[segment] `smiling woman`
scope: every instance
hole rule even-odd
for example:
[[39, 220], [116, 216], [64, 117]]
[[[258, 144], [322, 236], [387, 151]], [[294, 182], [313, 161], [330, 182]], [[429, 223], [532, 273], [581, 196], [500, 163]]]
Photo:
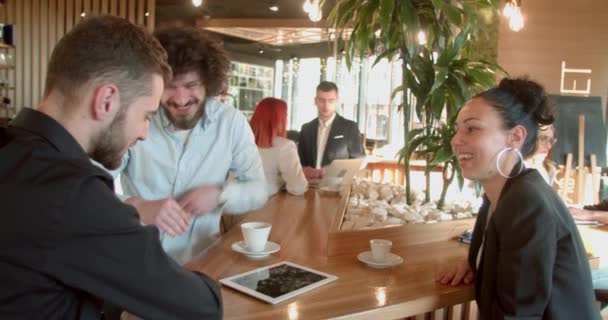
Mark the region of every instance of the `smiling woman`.
[[485, 191], [484, 200], [476, 222], [468, 258], [450, 270], [438, 273], [437, 280], [444, 284], [470, 283], [475, 280], [476, 297], [481, 318], [486, 319], [520, 318], [567, 319], [577, 318], [592, 319], [600, 318], [594, 303], [589, 266], [579, 232], [563, 202], [544, 180], [536, 170], [524, 168], [522, 157], [530, 155], [535, 149], [540, 124], [549, 125], [554, 121], [553, 108], [548, 102], [543, 88], [537, 83], [524, 79], [503, 79], [498, 87], [479, 94], [462, 108], [456, 120], [457, 129], [451, 143], [465, 177], [480, 182]]

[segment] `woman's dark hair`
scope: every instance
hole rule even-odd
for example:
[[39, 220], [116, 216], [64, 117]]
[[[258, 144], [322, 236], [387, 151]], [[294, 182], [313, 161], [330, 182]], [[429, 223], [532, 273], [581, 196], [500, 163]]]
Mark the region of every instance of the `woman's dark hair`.
[[539, 128], [540, 125], [549, 125], [553, 123], [555, 119], [554, 114], [554, 105], [549, 100], [543, 87], [539, 84], [526, 78], [510, 79], [504, 78], [497, 87], [478, 94], [475, 98], [482, 98], [497, 110], [502, 119], [504, 129], [510, 129], [518, 125], [522, 125], [527, 130], [527, 135], [521, 149], [521, 153], [525, 158], [534, 152]]

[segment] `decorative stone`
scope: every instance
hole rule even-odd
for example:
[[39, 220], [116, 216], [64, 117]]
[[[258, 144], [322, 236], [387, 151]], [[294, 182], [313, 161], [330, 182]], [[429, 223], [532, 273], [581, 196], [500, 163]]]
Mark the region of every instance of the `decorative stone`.
[[393, 197], [393, 191], [389, 185], [384, 185], [379, 188], [380, 199], [382, 199], [388, 201], [390, 201]]
[[412, 212], [408, 212], [404, 215], [404, 219], [409, 222], [413, 221], [424, 220], [421, 215]]
[[469, 212], [459, 212], [455, 214], [455, 218], [457, 219], [461, 219], [472, 218], [472, 214]]
[[401, 219], [393, 217], [389, 218], [384, 222], [384, 225], [400, 225], [404, 223], [405, 222]]
[[342, 226], [342, 230], [355, 230], [405, 224], [435, 223], [442, 221], [471, 218], [478, 209], [479, 202], [472, 203], [467, 200], [458, 199], [451, 202], [446, 202], [442, 210], [437, 209], [437, 201], [432, 201], [428, 203], [421, 203], [424, 199], [424, 192], [417, 190], [413, 190], [413, 202], [412, 206], [406, 205], [405, 188], [395, 185], [377, 183], [356, 178], [351, 191], [351, 196], [347, 203], [347, 209]]
[[440, 221], [448, 221], [453, 220], [453, 218], [452, 214], [444, 213], [440, 215], [437, 220]]
[[387, 218], [388, 213], [386, 209], [380, 207], [376, 207], [372, 209], [371, 208], [371, 213], [374, 217], [375, 220], [381, 221], [385, 221]]

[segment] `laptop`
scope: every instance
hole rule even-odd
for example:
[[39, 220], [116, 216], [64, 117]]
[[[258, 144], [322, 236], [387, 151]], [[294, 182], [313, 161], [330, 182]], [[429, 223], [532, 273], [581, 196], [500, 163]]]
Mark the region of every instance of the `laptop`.
[[364, 158], [359, 158], [355, 159], [335, 159], [331, 164], [326, 167], [326, 174], [320, 179], [315, 179], [309, 180], [309, 187], [314, 188], [319, 188], [325, 186], [335, 186], [337, 181], [341, 180], [340, 184], [350, 183], [355, 176], [364, 166]]

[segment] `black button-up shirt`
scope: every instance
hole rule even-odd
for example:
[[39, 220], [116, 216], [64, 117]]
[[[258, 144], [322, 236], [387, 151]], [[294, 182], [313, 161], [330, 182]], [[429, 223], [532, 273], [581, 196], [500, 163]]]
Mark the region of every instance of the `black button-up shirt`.
[[91, 164], [89, 157], [73, 137], [55, 120], [35, 110], [24, 109], [5, 131], [0, 134], [0, 319], [99, 319], [101, 305], [105, 302], [147, 319], [213, 319], [222, 317], [221, 297], [218, 285], [204, 275], [187, 271], [174, 262], [162, 249], [157, 229], [152, 226], [141, 226], [136, 210], [120, 201], [113, 192], [113, 180], [107, 173]]

